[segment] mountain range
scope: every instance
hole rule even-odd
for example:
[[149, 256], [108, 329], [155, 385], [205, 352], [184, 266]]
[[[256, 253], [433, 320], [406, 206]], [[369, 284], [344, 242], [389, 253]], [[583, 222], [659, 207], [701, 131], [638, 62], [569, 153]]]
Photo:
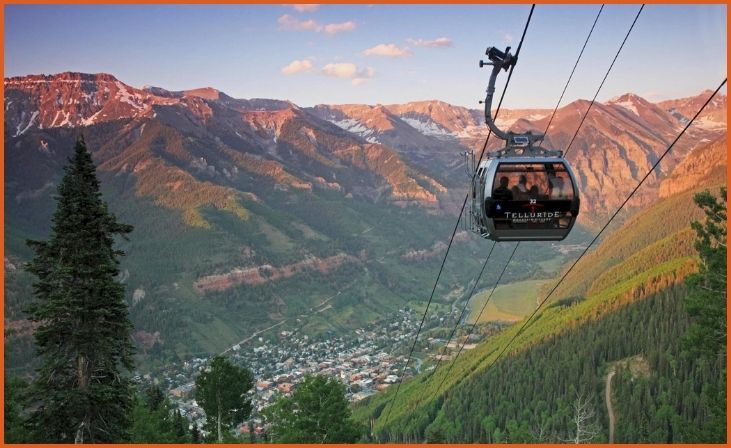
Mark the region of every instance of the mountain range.
[[[55, 189], [76, 136], [82, 133], [93, 154], [110, 209], [136, 227], [130, 242], [119, 242], [127, 252], [123, 267], [136, 339], [143, 355], [163, 358], [218, 351], [256, 330], [286, 319], [294, 319], [333, 294], [339, 295], [329, 316], [314, 316], [304, 324], [306, 332], [346, 331], [408, 303], [423, 301], [468, 184], [464, 151], [480, 151], [486, 135], [483, 112], [432, 100], [394, 105], [319, 105], [308, 109], [280, 99], [235, 99], [211, 87], [175, 92], [158, 87], [134, 88], [108, 74], [66, 73], [5, 78], [5, 92], [6, 326], [20, 342], [30, 331], [20, 309], [30, 300], [32, 280], [21, 266], [31, 256], [24, 239], [47, 236]], [[583, 206], [574, 239], [580, 242], [611, 213], [682, 128], [710, 92], [655, 104], [631, 93], [594, 105], [567, 154], [578, 177]], [[631, 205], [641, 208], [664, 196], [688, 189], [704, 178], [694, 173], [719, 169], [715, 154], [684, 161], [689, 154], [719, 153], [726, 127], [726, 96], [718, 96], [676, 147]], [[437, 293], [445, 295], [468, 281], [485, 249], [482, 241], [460, 232], [455, 250], [456, 263]], [[557, 109], [543, 146], [565, 150], [590, 102], [579, 99]], [[515, 260], [522, 268], [508, 274], [508, 281], [551, 274], [541, 270], [541, 262], [568, 259], [552, 244], [536, 244], [536, 250]], [[497, 123], [510, 129], [544, 131], [553, 111], [541, 109], [500, 110]], [[9, 364], [29, 361], [13, 351]], [[487, 146], [493, 150], [502, 144], [493, 138]]]

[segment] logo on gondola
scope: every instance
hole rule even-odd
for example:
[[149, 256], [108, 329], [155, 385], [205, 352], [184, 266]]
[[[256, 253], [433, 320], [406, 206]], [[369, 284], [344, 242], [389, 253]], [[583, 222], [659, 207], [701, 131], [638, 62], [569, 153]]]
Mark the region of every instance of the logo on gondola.
[[528, 204], [524, 204], [521, 206], [530, 208], [530, 213], [532, 214], [536, 213], [536, 208], [540, 207], [544, 207], [544, 204], [538, 204], [536, 200], [537, 199], [530, 199]]
[[544, 211], [546, 212], [504, 212], [504, 218], [513, 222], [531, 222], [538, 223], [551, 222], [555, 219], [562, 218], [564, 213], [558, 211], [554, 212]]
[[526, 208], [529, 210], [515, 212], [507, 211], [504, 212], [505, 218], [515, 223], [523, 223], [527, 222], [538, 223], [547, 223], [563, 217], [563, 212], [557, 211], [540, 210], [544, 208], [546, 204], [538, 203], [536, 199], [530, 199], [528, 203], [520, 205]]

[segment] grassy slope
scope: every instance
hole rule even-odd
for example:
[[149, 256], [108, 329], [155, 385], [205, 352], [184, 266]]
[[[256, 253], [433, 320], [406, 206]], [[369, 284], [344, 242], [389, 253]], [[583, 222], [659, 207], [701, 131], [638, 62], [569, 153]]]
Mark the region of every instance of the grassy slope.
[[490, 301], [485, 308], [484, 312], [480, 313], [483, 305], [490, 295], [491, 287], [479, 292], [471, 301], [468, 322], [472, 323], [479, 317], [480, 322], [500, 320], [507, 321], [517, 321], [534, 311], [536, 304], [536, 300], [539, 296], [540, 287], [545, 284], [548, 280], [527, 280], [499, 286], [495, 290]]
[[[692, 203], [692, 197], [698, 190], [684, 192], [661, 201], [629, 218], [620, 228], [609, 229], [610, 233], [604, 238], [601, 244], [587, 254], [574, 269], [567, 281], [560, 285], [552, 296], [553, 300], [576, 296], [582, 296], [590, 290], [595, 281], [613, 266], [617, 265], [643, 248], [659, 240], [683, 231], [687, 234], [691, 220], [702, 219], [702, 212]], [[543, 290], [547, 293], [555, 284], [549, 282]], [[687, 238], [682, 238], [678, 241], [686, 241], [687, 248]], [[663, 255], [657, 255], [662, 259]], [[714, 192], [719, 190], [715, 187]]]
[[[609, 236], [577, 265], [554, 295], [553, 299], [581, 297], [580, 303], [572, 307], [551, 306], [545, 307], [523, 333], [517, 336], [506, 355], [523, 351], [529, 347], [591, 319], [595, 319], [627, 303], [639, 299], [672, 283], [681, 281], [689, 273], [698, 268], [692, 245], [692, 233], [689, 229], [690, 220], [700, 218], [700, 214], [692, 202], [693, 192], [685, 192], [657, 203], [634, 216]], [[468, 380], [471, 375], [478, 375], [493, 362], [506, 345], [515, 335], [522, 324], [518, 323], [472, 350], [462, 353], [447, 378], [444, 377], [448, 367], [440, 368], [427, 384], [424, 375], [403, 383], [389, 419], [391, 423], [407, 418], [412, 409], [431, 406], [439, 396], [461, 381]], [[395, 393], [395, 387], [372, 397], [354, 408], [356, 417], [365, 421], [370, 416], [379, 416], [375, 424], [376, 432], [387, 430], [383, 410]], [[436, 389], [444, 379], [444, 384], [440, 390]], [[546, 287], [553, 287], [554, 282], [548, 282]]]

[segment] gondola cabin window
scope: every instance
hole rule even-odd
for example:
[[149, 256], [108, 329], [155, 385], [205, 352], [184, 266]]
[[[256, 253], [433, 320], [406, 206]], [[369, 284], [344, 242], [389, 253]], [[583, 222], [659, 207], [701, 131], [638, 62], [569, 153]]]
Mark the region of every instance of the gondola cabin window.
[[493, 187], [493, 199], [527, 200], [531, 198], [543, 200], [556, 199], [572, 199], [574, 194], [572, 184], [567, 171], [562, 163], [528, 163], [524, 164], [510, 163], [501, 163], [498, 168]]
[[500, 163], [495, 174], [492, 190], [491, 198], [486, 206], [487, 215], [494, 220], [495, 229], [567, 229], [572, 220], [571, 205], [575, 194], [570, 175], [562, 162], [552, 162], [550, 163]]

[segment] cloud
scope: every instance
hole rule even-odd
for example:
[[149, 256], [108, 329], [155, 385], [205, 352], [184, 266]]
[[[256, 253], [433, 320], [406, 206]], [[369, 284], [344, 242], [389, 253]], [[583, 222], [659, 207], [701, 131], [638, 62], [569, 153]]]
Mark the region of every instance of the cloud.
[[407, 48], [401, 48], [393, 44], [380, 44], [365, 50], [362, 54], [365, 56], [375, 56], [398, 57], [402, 57], [409, 56], [413, 53]]
[[420, 39], [415, 39], [411, 38], [407, 39], [410, 44], [419, 47], [431, 48], [444, 47], [452, 47], [453, 45], [452, 40], [446, 37], [440, 37], [432, 40]]
[[514, 39], [512, 35], [509, 33], [505, 33], [503, 36], [503, 42], [504, 44], [508, 44], [512, 43]]
[[331, 63], [324, 66], [321, 71], [322, 74], [328, 76], [342, 78], [352, 78], [356, 75], [357, 71], [357, 66], [353, 63]]
[[323, 31], [328, 34], [334, 34], [345, 31], [350, 31], [355, 30], [356, 26], [355, 22], [351, 21], [341, 23], [337, 24], [327, 24], [323, 26]]
[[331, 35], [346, 31], [350, 31], [356, 28], [356, 23], [352, 21], [349, 21], [341, 23], [325, 24], [324, 25], [312, 19], [306, 20], [300, 20], [297, 18], [287, 14], [285, 14], [278, 18], [277, 22], [279, 26], [278, 29], [282, 31], [305, 31], [324, 32]]
[[288, 6], [292, 6], [296, 11], [301, 13], [308, 12], [314, 12], [318, 10], [320, 6], [319, 4], [292, 4]]
[[311, 71], [313, 67], [311, 60], [307, 59], [301, 60], [295, 60], [290, 63], [286, 66], [281, 69], [281, 73], [285, 75], [290, 75], [307, 72]]
[[334, 77], [344, 79], [351, 79], [352, 84], [357, 86], [362, 84], [367, 80], [375, 76], [375, 70], [370, 67], [365, 67], [360, 69], [353, 63], [345, 62], [347, 63], [331, 63], [326, 65], [321, 69], [321, 73], [326, 76]]
[[288, 31], [305, 31], [309, 30], [314, 31], [320, 31], [322, 27], [321, 25], [312, 19], [308, 20], [300, 20], [290, 15], [286, 14], [278, 18], [279, 30]]

